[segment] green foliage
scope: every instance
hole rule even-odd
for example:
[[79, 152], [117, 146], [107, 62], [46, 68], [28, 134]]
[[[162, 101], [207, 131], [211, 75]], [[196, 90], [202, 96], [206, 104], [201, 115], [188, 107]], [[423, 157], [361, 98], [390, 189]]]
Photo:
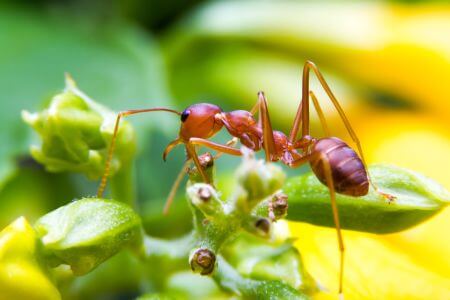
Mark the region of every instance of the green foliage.
[[[38, 110], [44, 101], [48, 100], [52, 93], [60, 89], [62, 73], [68, 72], [75, 76], [89, 95], [115, 109], [150, 106], [167, 105], [168, 95], [158, 46], [151, 36], [125, 22], [97, 22], [75, 14], [47, 13], [42, 10], [30, 11], [24, 9], [10, 8], [1, 3], [0, 14], [0, 44], [2, 48], [0, 55], [0, 88], [2, 92], [0, 96], [1, 107], [0, 112], [0, 140], [5, 141], [0, 149], [0, 190], [7, 178], [13, 174], [17, 167], [15, 163], [17, 156], [27, 153], [31, 138], [30, 132], [19, 117], [21, 109]], [[145, 130], [146, 126], [138, 126], [139, 131]]]
[[[68, 264], [75, 276], [93, 273], [84, 278], [93, 285], [103, 273], [94, 271], [98, 266], [125, 248], [133, 248], [135, 256], [143, 263], [135, 263], [135, 283], [142, 280], [146, 285], [144, 299], [198, 298], [227, 293], [247, 298], [270, 299], [306, 299], [317, 291], [316, 284], [305, 269], [299, 252], [292, 246], [292, 242], [279, 234], [276, 222], [287, 215], [288, 219], [312, 222], [321, 225], [333, 226], [328, 189], [311, 174], [289, 179], [283, 188], [286, 176], [279, 166], [256, 159], [246, 148], [243, 161], [236, 173], [236, 186], [227, 199], [212, 185], [203, 183], [196, 168], [191, 169], [186, 194], [193, 219], [193, 230], [186, 236], [172, 240], [152, 237], [144, 233], [140, 217], [125, 203], [135, 198], [129, 187], [132, 180], [130, 164], [136, 154], [134, 130], [128, 123], [121, 123], [110, 183], [119, 201], [91, 198], [83, 198], [61, 207], [40, 218], [30, 232], [29, 243], [39, 244], [39, 248], [26, 256], [34, 262], [41, 262], [45, 268]], [[82, 172], [92, 178], [100, 176], [103, 171], [105, 157], [111, 137], [116, 114], [87, 97], [69, 78], [66, 90], [53, 98], [48, 108], [34, 114], [24, 113], [24, 120], [37, 131], [42, 141], [41, 146], [32, 148], [32, 155], [50, 171]], [[372, 190], [366, 197], [357, 198], [338, 195], [342, 227], [369, 232], [394, 232], [414, 225], [436, 212], [449, 202], [449, 193], [432, 181], [416, 173], [390, 166], [370, 167], [372, 177], [381, 190], [397, 197], [392, 204]], [[210, 281], [196, 281], [192, 288], [201, 290], [215, 282], [222, 292], [209, 288], [202, 293], [188, 292], [184, 286], [171, 280], [187, 270], [206, 276]], [[211, 155], [201, 157], [206, 172], [213, 180], [214, 166]], [[117, 275], [113, 264], [106, 269]], [[171, 284], [180, 287], [171, 290]], [[8, 247], [0, 246], [0, 252]]]
[[[397, 198], [391, 203], [385, 198], [371, 189], [367, 195], [362, 197], [354, 197], [337, 194], [337, 200], [339, 211], [341, 226], [343, 228], [376, 233], [388, 233], [400, 231], [415, 225], [437, 213], [450, 202], [450, 194], [442, 186], [420, 174], [409, 170], [389, 165], [374, 165], [369, 167], [369, 172], [374, 182], [381, 191], [392, 195]], [[289, 210], [287, 219], [297, 221], [307, 222], [318, 225], [334, 227], [331, 210], [328, 188], [318, 181], [314, 174], [309, 173], [298, 177], [290, 178], [283, 189], [289, 198]]]
[[127, 246], [139, 247], [141, 243], [141, 225], [139, 216], [135, 214], [131, 208], [124, 204], [116, 201], [92, 198], [83, 198], [61, 207], [37, 220], [35, 227], [42, 242], [44, 253], [54, 266], [62, 263], [70, 265], [75, 275], [82, 275], [89, 272], [101, 263]]

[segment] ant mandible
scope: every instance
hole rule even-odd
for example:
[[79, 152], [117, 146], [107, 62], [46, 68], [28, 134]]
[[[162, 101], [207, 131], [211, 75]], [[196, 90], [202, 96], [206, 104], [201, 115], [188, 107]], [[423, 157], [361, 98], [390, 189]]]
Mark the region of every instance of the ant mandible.
[[[292, 168], [298, 167], [308, 162], [312, 170], [320, 181], [329, 188], [333, 217], [337, 232], [340, 255], [339, 291], [342, 295], [344, 256], [344, 244], [341, 232], [335, 193], [343, 194], [357, 197], [367, 195], [369, 188], [369, 184], [381, 195], [390, 201], [395, 200], [393, 196], [380, 192], [372, 182], [368, 173], [360, 142], [342, 108], [316, 65], [308, 60], [304, 65], [302, 79], [302, 97], [288, 138], [283, 132], [273, 130], [270, 120], [267, 102], [263, 92], [258, 92], [258, 101], [251, 111], [239, 110], [225, 112], [218, 106], [206, 103], [195, 104], [188, 107], [181, 113], [167, 108], [158, 108], [129, 110], [120, 112], [117, 117], [103, 175], [98, 191], [97, 196], [102, 197], [109, 172], [119, 125], [121, 118], [127, 116], [145, 112], [164, 111], [179, 115], [181, 119], [181, 125], [178, 138], [171, 142], [166, 148], [163, 154], [164, 161], [169, 153], [177, 144], [184, 144], [187, 154], [186, 167], [191, 158], [205, 183], [211, 183], [201, 165], [196, 150], [196, 145], [210, 148], [219, 152], [237, 156], [241, 156], [242, 152], [232, 146], [237, 139], [245, 146], [254, 151], [264, 149], [266, 160], [270, 162], [280, 161]], [[309, 77], [311, 69], [315, 74], [318, 80], [338, 112], [358, 150], [359, 156], [352, 148], [339, 138], [330, 136], [323, 112], [316, 97], [309, 87]], [[327, 137], [317, 139], [310, 136], [309, 121], [309, 97], [311, 99]], [[208, 140], [220, 130], [225, 127], [233, 139], [225, 145], [216, 143]], [[168, 198], [165, 211], [172, 200], [182, 176], [179, 175]], [[259, 111], [258, 122], [253, 116]], [[301, 137], [297, 139], [298, 132], [301, 126]]]

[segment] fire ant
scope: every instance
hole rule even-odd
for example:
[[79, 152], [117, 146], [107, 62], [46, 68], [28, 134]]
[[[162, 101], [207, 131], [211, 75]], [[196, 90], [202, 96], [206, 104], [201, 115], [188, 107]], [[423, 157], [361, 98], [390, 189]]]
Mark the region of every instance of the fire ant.
[[[241, 151], [232, 146], [238, 140], [245, 146], [254, 151], [264, 150], [266, 160], [270, 162], [280, 161], [292, 168], [298, 167], [309, 162], [312, 170], [320, 181], [329, 188], [334, 221], [337, 231], [340, 256], [339, 293], [342, 294], [344, 257], [344, 244], [341, 232], [335, 193], [343, 194], [357, 197], [367, 195], [370, 184], [381, 195], [390, 201], [395, 200], [393, 196], [380, 192], [372, 182], [368, 173], [362, 150], [361, 144], [343, 110], [317, 66], [312, 61], [308, 61], [304, 64], [302, 79], [302, 97], [289, 136], [272, 128], [266, 99], [263, 92], [258, 92], [258, 101], [251, 111], [239, 110], [225, 112], [218, 106], [206, 103], [193, 104], [181, 112], [166, 108], [158, 108], [131, 110], [123, 111], [118, 114], [106, 162], [105, 170], [96, 196], [101, 197], [104, 191], [109, 171], [119, 124], [122, 117], [146, 112], [165, 111], [180, 115], [181, 125], [178, 138], [168, 144], [163, 154], [164, 161], [172, 149], [179, 144], [184, 144], [187, 154], [187, 160], [185, 167], [192, 160], [206, 184], [211, 182], [202, 168], [196, 150], [196, 146], [204, 146], [222, 153], [238, 156], [242, 155]], [[339, 138], [330, 136], [323, 112], [315, 95], [309, 88], [309, 77], [311, 69], [313, 71], [328, 96], [338, 112], [358, 150], [359, 156], [352, 148]], [[309, 121], [309, 97], [311, 99], [327, 137], [317, 139], [310, 136]], [[225, 145], [216, 143], [208, 140], [220, 130], [225, 127], [233, 139]], [[184, 167], [174, 184], [167, 203], [171, 202], [184, 172]], [[259, 110], [259, 121], [254, 117]], [[301, 127], [301, 136], [297, 139], [298, 132]]]

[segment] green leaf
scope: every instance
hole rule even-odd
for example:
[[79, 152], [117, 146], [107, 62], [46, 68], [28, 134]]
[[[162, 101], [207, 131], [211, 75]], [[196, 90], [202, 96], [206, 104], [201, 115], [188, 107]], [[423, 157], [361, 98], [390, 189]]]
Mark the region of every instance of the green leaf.
[[[430, 217], [450, 203], [450, 193], [437, 183], [421, 174], [405, 169], [389, 165], [372, 165], [369, 170], [373, 180], [380, 190], [397, 198], [391, 203], [371, 188], [367, 196], [355, 197], [337, 194], [337, 198], [341, 228], [378, 233], [388, 233], [400, 231], [415, 225]], [[327, 187], [320, 183], [313, 173], [303, 175], [289, 179], [284, 188], [284, 192], [289, 196], [289, 206], [287, 219], [295, 221], [302, 221], [318, 225], [334, 227], [331, 209], [329, 193]]]
[[51, 264], [56, 265], [62, 263], [70, 265], [75, 275], [82, 275], [90, 271], [126, 246], [140, 247], [141, 243], [141, 221], [137, 214], [129, 207], [122, 203], [111, 200], [92, 198], [84, 198], [57, 209], [39, 219], [35, 226], [43, 245], [44, 251]]

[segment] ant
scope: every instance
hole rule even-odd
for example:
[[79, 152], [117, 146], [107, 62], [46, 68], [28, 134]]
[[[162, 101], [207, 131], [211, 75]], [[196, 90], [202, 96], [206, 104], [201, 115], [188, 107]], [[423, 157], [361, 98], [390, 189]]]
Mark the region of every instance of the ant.
[[[179, 144], [184, 144], [187, 155], [186, 168], [192, 159], [205, 184], [211, 182], [202, 167], [196, 151], [196, 146], [204, 146], [222, 153], [238, 156], [244, 155], [241, 151], [232, 146], [239, 140], [244, 146], [254, 151], [264, 150], [266, 161], [271, 162], [280, 161], [292, 168], [296, 168], [308, 162], [316, 176], [329, 189], [334, 222], [337, 232], [340, 255], [339, 294], [342, 294], [343, 286], [344, 244], [340, 225], [335, 193], [358, 197], [367, 195], [370, 184], [380, 195], [392, 202], [396, 198], [382, 192], [373, 184], [368, 173], [360, 142], [342, 108], [316, 65], [308, 60], [304, 65], [302, 77], [302, 97], [289, 136], [279, 131], [273, 131], [271, 123], [266, 98], [263, 92], [258, 92], [258, 101], [251, 111], [239, 110], [225, 112], [218, 106], [206, 103], [193, 104], [181, 112], [166, 108], [157, 108], [130, 110], [120, 112], [117, 117], [104, 172], [98, 191], [97, 196], [102, 197], [106, 184], [120, 121], [122, 117], [146, 112], [165, 111], [180, 115], [181, 125], [178, 138], [168, 144], [163, 154], [164, 161], [172, 149]], [[327, 126], [323, 112], [315, 95], [309, 88], [309, 78], [311, 69], [313, 71], [328, 96], [338, 112], [346, 128], [357, 147], [359, 155], [347, 144], [339, 138], [331, 136]], [[311, 99], [327, 137], [317, 139], [310, 136], [309, 119], [309, 97]], [[220, 131], [224, 126], [233, 139], [224, 145], [207, 140]], [[185, 166], [176, 180], [167, 201], [165, 211], [175, 195], [176, 190], [185, 172]], [[258, 122], [254, 116], [259, 110]], [[301, 137], [297, 138], [298, 132], [301, 127]]]

